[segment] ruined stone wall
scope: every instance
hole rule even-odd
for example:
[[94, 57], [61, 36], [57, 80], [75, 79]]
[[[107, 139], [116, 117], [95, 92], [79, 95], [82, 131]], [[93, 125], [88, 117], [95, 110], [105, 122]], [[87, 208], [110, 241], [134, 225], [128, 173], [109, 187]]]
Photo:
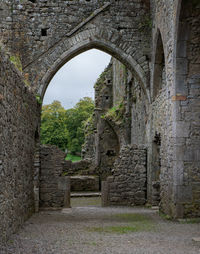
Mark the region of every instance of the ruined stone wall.
[[114, 58], [112, 58], [112, 68], [113, 78], [112, 76], [113, 82], [113, 105], [115, 106], [124, 100], [126, 87], [127, 83], [127, 68], [119, 61]]
[[[151, 0], [151, 21], [150, 16], [149, 1], [140, 0], [126, 1], [122, 0], [114, 1], [88, 1], [56, 1], [52, 0], [48, 1], [37, 0], [33, 3], [27, 0], [21, 1], [16, 0], [12, 1], [2, 0], [0, 8], [0, 22], [1, 48], [5, 48], [8, 54], [22, 70], [27, 84], [29, 80], [33, 90], [43, 96], [48, 83], [58, 69], [75, 55], [91, 48], [97, 48], [109, 53], [126, 64], [132, 73], [132, 77], [124, 77], [120, 64], [116, 63], [116, 73], [111, 91], [111, 86], [106, 86], [106, 90], [102, 91], [102, 105], [106, 106], [107, 113], [104, 118], [118, 138], [119, 146], [130, 144], [144, 144], [148, 151], [147, 174], [148, 185], [147, 194], [149, 203], [160, 203], [162, 211], [174, 217], [199, 216], [199, 199], [200, 185], [199, 170], [200, 166], [199, 155], [200, 140], [199, 136], [199, 44], [199, 1], [157, 0]], [[113, 110], [109, 110], [122, 96], [125, 91], [124, 101]], [[26, 136], [32, 146], [32, 136], [23, 129]], [[16, 100], [12, 100], [11, 108], [16, 111]], [[4, 142], [4, 146], [10, 146], [9, 139]], [[125, 89], [119, 85], [123, 84], [126, 78]], [[30, 114], [24, 119], [24, 123], [30, 118]], [[100, 119], [102, 112], [98, 108], [98, 112]], [[2, 120], [1, 128], [4, 124], [8, 120]], [[7, 158], [5, 163], [9, 164], [11, 160]], [[34, 123], [32, 118], [27, 124]], [[21, 122], [18, 129], [25, 125]], [[92, 137], [98, 145], [98, 139]], [[99, 162], [98, 152], [96, 157]], [[7, 66], [7, 72], [11, 68]], [[3, 114], [3, 119], [7, 116]], [[27, 193], [25, 188], [23, 193]]]
[[71, 191], [99, 191], [99, 177], [95, 176], [96, 172], [90, 161], [84, 160], [77, 162], [72, 163], [71, 161], [65, 161], [66, 154], [57, 147], [50, 145], [42, 145], [40, 148], [40, 172], [39, 195], [39, 204], [40, 208], [47, 208], [49, 207], [60, 208], [64, 206], [65, 184], [65, 176], [71, 177]]
[[131, 123], [131, 144], [142, 145], [146, 145], [147, 140], [146, 135], [147, 135], [146, 130], [148, 116], [147, 115], [148, 110], [145, 101], [145, 96], [143, 90], [142, 90], [138, 80], [135, 76], [131, 81], [131, 85], [130, 89], [131, 93], [130, 97]]
[[95, 118], [95, 114], [91, 115], [93, 116], [90, 116], [85, 125], [84, 134], [85, 136], [84, 143], [82, 146], [81, 154], [81, 158], [84, 160], [88, 160], [91, 161], [95, 166], [95, 145], [94, 147], [95, 141], [95, 135], [96, 129]]
[[63, 170], [63, 166], [65, 155], [66, 157], [65, 153], [55, 146], [49, 145], [42, 145], [40, 151], [40, 164], [41, 162], [40, 169], [40, 176], [39, 195], [40, 197], [39, 202], [39, 206], [42, 207], [63, 207], [64, 203], [64, 190], [63, 190], [61, 185], [63, 177], [62, 176]]
[[146, 161], [146, 149], [135, 146], [125, 146], [121, 148], [119, 156], [114, 165], [113, 175], [107, 178], [109, 188], [108, 201], [109, 205], [132, 205], [130, 206], [139, 205], [143, 205], [146, 203], [147, 187], [146, 183], [147, 178]]
[[[108, 203], [111, 205], [145, 205], [147, 198], [147, 179], [146, 150], [144, 145], [146, 140], [145, 137], [147, 115], [146, 112], [146, 104], [144, 93], [137, 78], [133, 76], [131, 72], [121, 63], [115, 59], [112, 59], [113, 101], [114, 107], [105, 113], [105, 119], [113, 128], [117, 133], [120, 146], [119, 154], [113, 163], [112, 176], [107, 178], [108, 184]], [[140, 147], [143, 143], [143, 148]]]
[[95, 147], [96, 155], [96, 164], [101, 180], [105, 180], [111, 173], [112, 168], [115, 161], [119, 153], [120, 146], [118, 137], [116, 132], [105, 118], [105, 114], [112, 109], [114, 100], [113, 95], [114, 84], [113, 75], [113, 58], [110, 63], [103, 73], [100, 76], [95, 85], [95, 104], [94, 123], [96, 126], [95, 139], [93, 145]]
[[1, 51], [0, 54], [0, 243], [8, 237], [11, 233], [15, 232], [34, 211], [34, 194], [33, 189], [34, 167], [35, 135], [36, 131], [38, 131], [38, 122], [40, 105], [38, 105], [34, 95], [29, 90], [25, 85], [19, 73]]
[[89, 160], [81, 160], [76, 162], [68, 161], [64, 161], [63, 164], [63, 170], [64, 174], [68, 176], [79, 175], [96, 175], [97, 173], [96, 168], [94, 166], [93, 161]]
[[74, 192], [99, 192], [100, 188], [99, 176], [84, 176], [78, 175], [76, 176], [72, 176], [70, 177], [71, 191]]

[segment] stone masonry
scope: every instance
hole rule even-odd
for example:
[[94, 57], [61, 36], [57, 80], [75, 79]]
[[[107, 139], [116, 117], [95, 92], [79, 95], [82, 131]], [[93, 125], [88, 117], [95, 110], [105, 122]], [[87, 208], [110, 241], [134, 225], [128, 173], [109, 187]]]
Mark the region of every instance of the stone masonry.
[[113, 175], [107, 178], [108, 186], [108, 205], [127, 205], [131, 206], [138, 205], [145, 205], [146, 202], [147, 186], [146, 153], [146, 149], [142, 148], [138, 148], [137, 146], [122, 146], [119, 156], [114, 165]]
[[99, 177], [94, 175], [94, 170], [93, 173], [90, 169], [91, 165], [88, 161], [82, 161], [73, 163], [65, 160], [66, 154], [57, 147], [50, 145], [42, 145], [40, 148], [40, 166], [39, 187], [40, 191], [39, 202], [39, 208], [61, 208], [64, 206], [65, 190], [64, 186], [66, 181], [65, 180], [66, 177], [70, 177], [70, 187], [71, 191], [99, 191], [100, 186], [99, 181]]
[[41, 165], [40, 170], [40, 195], [39, 204], [40, 208], [43, 207], [55, 207], [59, 208], [64, 206], [64, 190], [62, 187], [62, 182], [63, 178], [62, 174], [63, 170], [63, 162], [65, 157], [65, 153], [63, 152], [58, 148], [54, 146], [48, 145], [43, 145], [42, 147], [41, 145], [40, 158]]
[[8, 238], [10, 234], [16, 231], [24, 222], [24, 221], [34, 213], [34, 196], [33, 191], [34, 169], [34, 156], [36, 140], [35, 135], [38, 131], [40, 106], [37, 102], [35, 97], [25, 85], [20, 74], [10, 62], [8, 58], [0, 50], [0, 242]]
[[[89, 49], [96, 48], [108, 53], [121, 62], [114, 64], [114, 73], [112, 77], [112, 87], [104, 98], [108, 97], [112, 99], [111, 103], [104, 113], [105, 131], [109, 125], [118, 141], [117, 159], [119, 165], [123, 165], [123, 160], [118, 157], [124, 147], [135, 147], [139, 153], [139, 147], [146, 149], [147, 157], [146, 170], [147, 174], [147, 189], [138, 189], [138, 193], [142, 193], [141, 203], [145, 195], [147, 203], [159, 205], [161, 211], [175, 218], [192, 217], [200, 217], [200, 107], [199, 103], [200, 93], [200, 5], [198, 0], [99, 0], [74, 0], [68, 1], [56, 0], [2, 0], [0, 4], [0, 69], [1, 73], [0, 78], [0, 138], [0, 201], [1, 205], [0, 218], [1, 233], [0, 240], [5, 239], [10, 233], [15, 231], [33, 211], [35, 183], [35, 203], [40, 191], [38, 184], [40, 163], [38, 159], [39, 126], [40, 118], [39, 114], [40, 104], [51, 79], [60, 67], [75, 56]], [[94, 162], [99, 161], [95, 148]], [[135, 169], [135, 160], [132, 167], [125, 164], [128, 168]], [[115, 164], [113, 174], [119, 167]], [[123, 98], [119, 103], [118, 97]], [[126, 179], [126, 169], [124, 173]], [[127, 204], [132, 203], [127, 200]]]

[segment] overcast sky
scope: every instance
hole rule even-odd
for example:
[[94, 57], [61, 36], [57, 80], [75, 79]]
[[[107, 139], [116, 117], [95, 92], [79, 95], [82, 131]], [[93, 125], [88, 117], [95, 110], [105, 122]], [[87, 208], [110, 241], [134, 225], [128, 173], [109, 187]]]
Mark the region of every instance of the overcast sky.
[[52, 103], [55, 100], [59, 100], [65, 109], [72, 108], [81, 98], [86, 97], [92, 97], [94, 100], [94, 89], [93, 87], [96, 81], [99, 76], [103, 71], [110, 61], [110, 55], [98, 50], [92, 49], [81, 54], [77, 56], [65, 64], [55, 75], [51, 81], [46, 91], [44, 98], [43, 105]]

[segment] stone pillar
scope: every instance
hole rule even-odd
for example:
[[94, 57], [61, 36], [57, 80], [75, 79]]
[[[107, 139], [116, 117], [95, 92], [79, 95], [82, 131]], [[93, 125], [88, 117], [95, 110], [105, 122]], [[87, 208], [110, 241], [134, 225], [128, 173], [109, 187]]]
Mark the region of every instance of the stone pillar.
[[102, 207], [110, 206], [109, 205], [109, 185], [108, 181], [102, 181], [101, 188], [101, 201]]
[[70, 199], [70, 191], [71, 189], [70, 178], [68, 175], [66, 178], [65, 176], [65, 181], [66, 185], [65, 188], [66, 186], [64, 193], [64, 208], [71, 208]]

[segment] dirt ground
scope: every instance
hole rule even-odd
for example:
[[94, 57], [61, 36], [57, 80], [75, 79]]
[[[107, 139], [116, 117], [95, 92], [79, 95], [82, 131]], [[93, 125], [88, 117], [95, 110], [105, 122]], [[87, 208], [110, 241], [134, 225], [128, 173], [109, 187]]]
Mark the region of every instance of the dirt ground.
[[200, 242], [193, 241], [193, 237], [200, 237], [200, 225], [199, 221], [175, 222], [166, 219], [159, 216], [158, 212], [149, 208], [132, 208], [112, 207], [104, 208], [100, 207], [100, 202], [99, 198], [92, 198], [82, 199], [77, 198], [72, 200], [72, 208], [58, 211], [42, 211], [32, 216], [19, 231], [19, 232], [11, 237], [6, 246], [0, 246], [0, 254], [95, 254], [196, 254], [200, 253]]

